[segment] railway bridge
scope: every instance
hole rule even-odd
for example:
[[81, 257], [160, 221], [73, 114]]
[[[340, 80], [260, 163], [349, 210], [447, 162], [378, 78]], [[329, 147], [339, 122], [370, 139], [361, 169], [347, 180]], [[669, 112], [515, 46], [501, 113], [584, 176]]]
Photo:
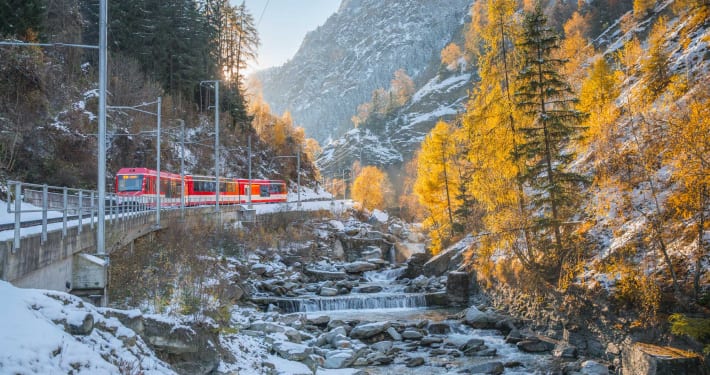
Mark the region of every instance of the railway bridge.
[[[19, 212], [12, 209], [17, 199], [11, 204], [11, 195], [7, 195], [7, 211], [19, 217], [24, 213], [24, 217], [43, 216], [33, 227], [21, 229], [13, 224], [13, 229], [0, 231], [0, 279], [19, 287], [47, 289], [69, 292], [88, 298], [98, 305], [104, 304], [108, 279], [108, 268], [111, 252], [130, 245], [136, 239], [161, 229], [175, 225], [197, 226], [206, 221], [217, 221], [224, 223], [239, 221], [255, 221], [255, 210], [240, 205], [192, 207], [188, 209], [173, 208], [160, 210], [160, 214], [154, 209], [145, 209], [145, 204], [134, 209], [130, 206], [112, 206], [107, 203], [108, 210], [105, 216], [105, 255], [97, 255], [97, 242], [95, 201], [89, 192], [76, 194], [65, 188], [59, 193], [47, 193], [47, 186], [40, 192], [24, 189], [21, 194], [24, 205], [36, 208], [21, 208]], [[47, 212], [61, 213], [59, 218], [48, 218]], [[51, 224], [54, 219], [61, 222]], [[19, 202], [16, 207], [22, 207]]]

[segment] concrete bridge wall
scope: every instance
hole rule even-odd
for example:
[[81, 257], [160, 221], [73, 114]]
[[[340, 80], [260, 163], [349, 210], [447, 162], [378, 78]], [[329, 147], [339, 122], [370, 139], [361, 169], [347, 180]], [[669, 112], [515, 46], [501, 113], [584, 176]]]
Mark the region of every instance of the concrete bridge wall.
[[[8, 281], [19, 287], [36, 288], [65, 291], [70, 291], [73, 272], [73, 259], [76, 254], [85, 253], [96, 255], [96, 229], [92, 230], [86, 223], [80, 233], [77, 226], [68, 228], [66, 237], [62, 235], [61, 229], [47, 233], [47, 242], [42, 243], [40, 233], [22, 236], [20, 249], [13, 251], [13, 239], [0, 242], [0, 279]], [[155, 225], [155, 214], [150, 212], [143, 213], [110, 221], [107, 216], [105, 230], [106, 250], [108, 254], [127, 245], [132, 241], [158, 229]], [[194, 226], [206, 220], [220, 220], [225, 223], [243, 219], [244, 214], [239, 206], [223, 206], [218, 216], [212, 207], [204, 207], [187, 209], [183, 218], [180, 210], [167, 210], [161, 212], [161, 228], [175, 225], [183, 225]]]

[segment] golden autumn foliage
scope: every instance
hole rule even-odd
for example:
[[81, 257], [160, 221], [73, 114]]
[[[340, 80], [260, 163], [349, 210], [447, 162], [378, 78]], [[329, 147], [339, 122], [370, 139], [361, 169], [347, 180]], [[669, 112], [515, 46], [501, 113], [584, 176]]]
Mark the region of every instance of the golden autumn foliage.
[[457, 69], [459, 64], [459, 60], [463, 57], [462, 52], [460, 48], [457, 44], [452, 42], [447, 45], [441, 52], [441, 61], [442, 65], [446, 66], [449, 71], [453, 71]]
[[383, 209], [392, 203], [393, 195], [393, 190], [387, 174], [376, 167], [372, 166], [365, 166], [360, 172], [353, 182], [352, 191], [352, 198], [361, 204], [363, 208], [368, 210], [379, 209]]
[[453, 130], [446, 122], [439, 121], [422, 143], [418, 159], [417, 179], [414, 185], [414, 191], [422, 205], [427, 209], [429, 216], [425, 219], [424, 224], [430, 231], [432, 239], [432, 251], [436, 253], [441, 250], [447, 239], [454, 236], [454, 211], [460, 206], [460, 199], [457, 199], [456, 194], [460, 181], [453, 165], [456, 151]]

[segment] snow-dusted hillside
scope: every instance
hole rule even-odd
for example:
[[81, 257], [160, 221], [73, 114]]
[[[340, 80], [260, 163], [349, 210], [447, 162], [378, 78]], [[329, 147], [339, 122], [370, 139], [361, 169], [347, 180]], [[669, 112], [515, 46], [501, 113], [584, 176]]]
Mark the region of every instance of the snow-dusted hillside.
[[471, 0], [343, 0], [338, 12], [329, 18], [325, 24], [307, 35], [296, 55], [283, 66], [262, 72], [258, 75], [263, 84], [264, 97], [275, 112], [290, 111], [296, 123], [304, 127], [307, 135], [321, 142], [330, 137], [338, 137], [351, 126], [350, 119], [359, 104], [370, 100], [371, 91], [380, 87], [388, 87], [394, 72], [402, 68], [420, 85], [436, 74], [431, 72], [432, 61], [438, 61], [441, 50], [461, 28], [470, 8]]
[[468, 97], [468, 91], [473, 85], [474, 74], [470, 72], [444, 72], [436, 75], [427, 82], [415, 93], [407, 104], [386, 120], [382, 130], [376, 133], [368, 129], [352, 129], [339, 138], [323, 146], [323, 152], [317, 161], [319, 168], [327, 175], [337, 175], [337, 171], [350, 168], [353, 161], [358, 160], [364, 165], [374, 165], [385, 168], [396, 167], [409, 160], [419, 147], [424, 137], [439, 120], [450, 120], [463, 111]]

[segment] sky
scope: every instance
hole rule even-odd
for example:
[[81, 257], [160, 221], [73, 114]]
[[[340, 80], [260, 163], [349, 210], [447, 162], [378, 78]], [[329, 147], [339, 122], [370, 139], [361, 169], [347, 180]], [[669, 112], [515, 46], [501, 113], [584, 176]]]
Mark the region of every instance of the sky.
[[[306, 33], [325, 23], [326, 19], [332, 14], [336, 12], [339, 7], [341, 0], [244, 0], [247, 7], [251, 12], [255, 20], [261, 41], [261, 46], [259, 50], [258, 65], [251, 64], [249, 71], [260, 70], [269, 67], [282, 65], [296, 53]], [[234, 5], [240, 4], [241, 0], [231, 0]]]

